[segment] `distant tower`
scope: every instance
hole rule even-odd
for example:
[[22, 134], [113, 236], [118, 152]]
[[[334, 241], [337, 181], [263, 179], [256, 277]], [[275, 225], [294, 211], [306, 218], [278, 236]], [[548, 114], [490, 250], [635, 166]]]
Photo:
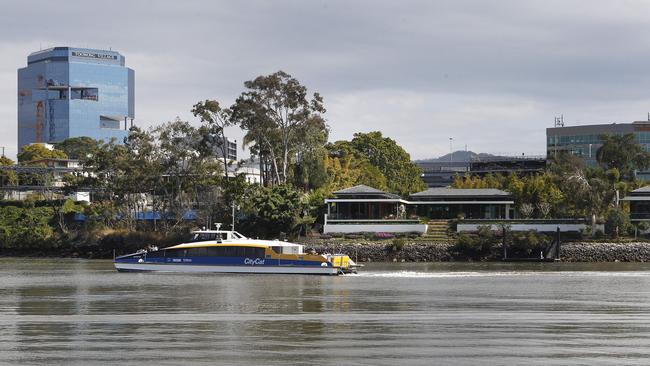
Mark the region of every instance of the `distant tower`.
[[87, 136], [99, 140], [107, 141], [113, 138], [120, 144], [128, 134], [126, 121], [134, 118], [134, 70], [125, 67], [125, 57], [118, 52], [106, 50], [64, 47], [55, 47], [30, 54], [27, 59], [27, 66], [18, 70], [18, 148], [31, 143], [55, 143], [71, 137]]

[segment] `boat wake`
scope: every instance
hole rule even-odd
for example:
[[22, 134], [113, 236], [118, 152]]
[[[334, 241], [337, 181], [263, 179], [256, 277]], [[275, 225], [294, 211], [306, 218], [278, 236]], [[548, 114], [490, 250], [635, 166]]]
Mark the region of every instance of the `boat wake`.
[[650, 277], [650, 272], [646, 271], [552, 271], [459, 271], [433, 272], [411, 271], [391, 271], [389, 272], [364, 272], [348, 276], [361, 277], [390, 278], [454, 278], [477, 277], [514, 276], [560, 276], [564, 277], [571, 276], [615, 277]]

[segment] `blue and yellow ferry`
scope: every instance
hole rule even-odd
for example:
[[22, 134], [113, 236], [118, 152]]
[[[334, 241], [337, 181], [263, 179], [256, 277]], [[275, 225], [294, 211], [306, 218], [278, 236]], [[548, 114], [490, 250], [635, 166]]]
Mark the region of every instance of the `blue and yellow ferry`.
[[220, 230], [218, 225], [216, 230], [206, 230], [194, 231], [192, 241], [161, 249], [152, 247], [130, 254], [114, 258], [115, 268], [119, 271], [160, 271], [183, 272], [240, 273], [337, 275], [357, 272], [357, 265], [349, 256], [342, 254], [311, 254], [303, 252], [303, 245], [275, 240], [267, 240], [249, 239], [235, 231]]

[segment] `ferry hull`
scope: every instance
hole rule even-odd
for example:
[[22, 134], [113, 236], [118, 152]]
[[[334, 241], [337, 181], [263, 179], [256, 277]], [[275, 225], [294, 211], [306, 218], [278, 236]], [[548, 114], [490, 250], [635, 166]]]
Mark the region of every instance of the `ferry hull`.
[[340, 274], [340, 269], [334, 267], [288, 266], [240, 266], [216, 265], [169, 264], [165, 263], [153, 264], [155, 263], [126, 263], [114, 262], [116, 270], [123, 272], [153, 271], [166, 272], [206, 273], [237, 273], [260, 274], [302, 274], [325, 275], [336, 275]]

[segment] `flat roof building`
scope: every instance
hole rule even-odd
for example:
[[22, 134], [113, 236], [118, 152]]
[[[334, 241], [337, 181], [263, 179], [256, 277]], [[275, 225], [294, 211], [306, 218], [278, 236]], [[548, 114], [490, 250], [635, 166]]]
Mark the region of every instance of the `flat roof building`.
[[575, 156], [582, 158], [588, 166], [597, 166], [596, 154], [598, 149], [602, 146], [603, 142], [601, 136], [605, 134], [616, 135], [634, 134], [637, 141], [645, 151], [650, 151], [650, 121], [638, 121], [630, 123], [622, 123], [602, 124], [546, 128], [547, 144], [547, 157], [550, 158], [560, 152], [567, 152]]
[[127, 127], [134, 119], [134, 70], [125, 67], [125, 57], [116, 51], [66, 47], [55, 47], [30, 54], [27, 60], [27, 66], [18, 70], [18, 149], [30, 143], [55, 143], [71, 137], [87, 136], [94, 139], [108, 141], [114, 137], [120, 144], [128, 134]]

